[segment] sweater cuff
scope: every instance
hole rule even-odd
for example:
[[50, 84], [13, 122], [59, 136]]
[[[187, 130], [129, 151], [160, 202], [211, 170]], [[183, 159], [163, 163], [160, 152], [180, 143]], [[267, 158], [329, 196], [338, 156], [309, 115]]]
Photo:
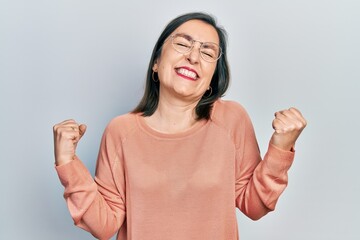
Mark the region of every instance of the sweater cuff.
[[292, 164], [294, 160], [295, 152], [294, 148], [290, 151], [283, 150], [277, 147], [270, 143], [268, 149], [268, 150], [264, 158], [264, 160], [266, 163], [266, 167], [272, 172], [276, 175], [279, 174], [283, 173], [288, 171]]
[[92, 184], [94, 181], [92, 176], [84, 164], [77, 158], [79, 157], [75, 157], [74, 160], [71, 161], [65, 164], [59, 166], [55, 166], [57, 173], [61, 183], [65, 188], [87, 184]]

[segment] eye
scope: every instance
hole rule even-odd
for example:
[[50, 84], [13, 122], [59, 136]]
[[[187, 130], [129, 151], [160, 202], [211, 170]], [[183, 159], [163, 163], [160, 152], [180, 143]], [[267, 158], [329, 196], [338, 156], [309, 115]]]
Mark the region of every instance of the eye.
[[175, 43], [174, 44], [180, 47], [185, 47], [189, 48], [192, 46], [186, 43], [177, 42]]
[[206, 56], [212, 58], [216, 58], [216, 52], [214, 50], [208, 49], [204, 49], [200, 51], [202, 52], [201, 53]]
[[172, 42], [175, 49], [181, 52], [185, 52], [189, 51], [192, 47], [192, 42], [184, 37], [182, 36], [174, 36]]
[[201, 54], [203, 54], [203, 56], [208, 58], [215, 59], [218, 57], [219, 52], [219, 48], [216, 44], [210, 43], [203, 43], [202, 47], [201, 48]]

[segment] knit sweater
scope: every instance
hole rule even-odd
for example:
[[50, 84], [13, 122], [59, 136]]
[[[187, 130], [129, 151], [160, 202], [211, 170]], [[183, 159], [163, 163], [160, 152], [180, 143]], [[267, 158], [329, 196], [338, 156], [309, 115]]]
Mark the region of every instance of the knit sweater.
[[172, 134], [158, 132], [147, 125], [142, 115], [130, 113], [114, 118], [105, 129], [102, 139], [94, 179], [78, 157], [66, 164], [55, 167], [65, 191], [64, 195], [71, 215], [76, 225], [88, 231], [98, 239], [109, 239], [117, 232], [117, 240], [206, 240], [235, 240], [239, 239], [236, 215], [236, 208], [252, 219], [257, 220], [274, 209], [277, 201], [287, 184], [287, 172], [294, 158], [294, 152], [281, 150], [270, 144], [267, 152], [262, 161], [251, 121], [247, 113], [240, 104], [230, 101], [219, 100], [214, 103], [210, 120], [200, 120], [190, 129], [184, 132]]

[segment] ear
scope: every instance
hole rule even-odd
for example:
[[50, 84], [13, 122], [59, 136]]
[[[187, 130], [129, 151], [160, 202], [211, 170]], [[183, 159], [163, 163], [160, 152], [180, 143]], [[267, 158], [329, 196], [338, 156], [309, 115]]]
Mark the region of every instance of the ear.
[[158, 71], [158, 62], [157, 58], [154, 62], [154, 64], [152, 68], [153, 71], [156, 72]]

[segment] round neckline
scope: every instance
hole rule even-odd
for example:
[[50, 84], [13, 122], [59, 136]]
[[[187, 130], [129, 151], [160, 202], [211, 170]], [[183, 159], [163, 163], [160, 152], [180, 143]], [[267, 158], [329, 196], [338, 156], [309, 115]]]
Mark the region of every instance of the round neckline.
[[188, 129], [184, 131], [176, 133], [167, 133], [158, 131], [155, 129], [149, 126], [145, 121], [144, 116], [142, 116], [142, 113], [138, 113], [137, 115], [136, 113], [136, 119], [139, 126], [142, 130], [148, 134], [157, 138], [166, 139], [176, 139], [189, 137], [193, 135], [199, 131], [206, 125], [210, 122], [209, 120], [205, 120], [203, 119], [198, 121], [192, 126]]

